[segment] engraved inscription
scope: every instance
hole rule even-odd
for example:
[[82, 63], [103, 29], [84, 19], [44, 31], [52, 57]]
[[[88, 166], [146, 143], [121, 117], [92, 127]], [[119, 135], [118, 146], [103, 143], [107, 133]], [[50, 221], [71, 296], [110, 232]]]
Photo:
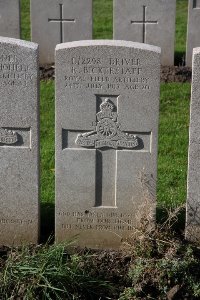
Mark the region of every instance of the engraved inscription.
[[193, 9], [200, 9], [200, 0], [193, 0]]
[[30, 128], [16, 128], [0, 127], [0, 147], [14, 147], [31, 148], [31, 135]]
[[145, 43], [146, 43], [146, 28], [147, 24], [154, 25], [156, 24], [157, 26], [158, 22], [159, 21], [151, 21], [146, 19], [147, 6], [143, 6], [143, 20], [141, 21], [132, 21], [131, 19], [131, 24], [141, 24], [143, 26], [142, 35], [142, 42]]
[[33, 76], [34, 76], [31, 72], [32, 67], [30, 63], [30, 65], [23, 64], [17, 56], [12, 54], [1, 54], [0, 52], [0, 86], [26, 86], [33, 80]]
[[139, 142], [138, 137], [132, 134], [125, 133], [120, 130], [120, 126], [117, 120], [118, 116], [117, 112], [113, 112], [114, 106], [112, 102], [107, 97], [104, 102], [100, 106], [100, 111], [96, 115], [97, 121], [96, 126], [96, 130], [86, 133], [80, 134], [79, 133], [75, 142], [78, 146], [87, 147], [93, 147], [97, 149], [107, 147], [115, 149], [122, 148], [133, 149], [139, 146]]
[[135, 215], [130, 213], [104, 212], [93, 212], [95, 211], [87, 212], [78, 212], [80, 211], [68, 212], [60, 211], [57, 215], [62, 217], [64, 216], [70, 218], [71, 223], [62, 223], [61, 225], [61, 229], [66, 230], [81, 230], [114, 231], [133, 231], [134, 229], [134, 221]]
[[108, 56], [103, 58], [97, 57], [82, 57], [78, 56], [76, 57], [69, 58], [68, 67], [69, 65], [68, 74], [64, 78], [65, 88], [72, 89], [93, 89], [100, 90], [104, 89], [109, 90], [118, 90], [122, 89], [127, 90], [150, 90], [150, 83], [149, 85], [150, 78], [146, 77], [140, 60], [136, 57], [132, 58], [112, 58]]
[[3, 144], [9, 145], [14, 144], [18, 141], [18, 135], [15, 131], [6, 129], [0, 128], [0, 143]]
[[60, 43], [63, 43], [64, 41], [64, 23], [69, 22], [75, 23], [75, 19], [64, 19], [63, 16], [63, 4], [59, 4], [60, 12], [60, 18], [58, 19], [50, 19], [49, 17], [48, 22], [56, 22], [60, 23]]
[[16, 219], [2, 218], [4, 219], [0, 219], [0, 224], [4, 224], [4, 225], [9, 224], [13, 224], [17, 225], [15, 224], [24, 225], [29, 225], [33, 223], [33, 220], [29, 219], [31, 220]]

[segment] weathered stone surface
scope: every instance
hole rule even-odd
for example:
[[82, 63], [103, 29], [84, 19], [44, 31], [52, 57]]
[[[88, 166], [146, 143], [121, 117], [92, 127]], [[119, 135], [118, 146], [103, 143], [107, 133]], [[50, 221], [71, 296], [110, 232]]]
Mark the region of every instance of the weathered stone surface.
[[83, 40], [92, 39], [92, 0], [62, 0], [64, 1], [56, 0], [31, 0], [31, 12], [32, 34], [32, 41], [38, 43], [40, 46], [40, 62], [44, 64], [45, 63], [51, 63], [55, 61], [55, 56], [54, 54], [56, 45], [60, 43], [74, 41], [79, 40]]
[[135, 226], [139, 226], [142, 218], [154, 219], [156, 191], [157, 145], [158, 112], [159, 106], [160, 58], [160, 48], [132, 42], [98, 40], [96, 41], [82, 41], [58, 45], [56, 49], [56, 238], [57, 242], [69, 239], [78, 234], [78, 245], [96, 248], [116, 248], [120, 246], [121, 240], [131, 235]]
[[199, 30], [200, 18], [200, 0], [189, 0], [188, 5], [188, 16], [187, 35], [187, 40], [186, 59], [186, 65], [191, 67], [192, 65], [192, 58], [193, 48], [198, 47], [200, 46], [200, 34]]
[[199, 116], [200, 112], [200, 97], [199, 99], [200, 91], [200, 48], [195, 48], [193, 52], [193, 64], [192, 87], [191, 103], [190, 118], [190, 128], [189, 139], [188, 172], [187, 195], [187, 200], [186, 223], [186, 239], [193, 241], [200, 241], [200, 120]]
[[36, 44], [15, 39], [1, 37], [0, 40], [0, 140], [0, 159], [1, 163], [0, 182], [0, 245], [17, 245], [31, 243], [37, 243], [38, 239], [39, 217], [38, 199], [39, 185], [39, 145], [38, 141], [39, 135], [39, 104], [38, 106], [39, 98], [38, 93], [39, 89], [38, 80], [38, 45]]
[[174, 54], [175, 32], [176, 1], [174, 0], [114, 0], [114, 39], [120, 39], [150, 44], [158, 46], [162, 48], [161, 57], [161, 65], [174, 65]]
[[0, 0], [0, 36], [16, 38], [20, 38], [20, 7], [19, 0], [11, 0], [7, 1], [3, 0]]

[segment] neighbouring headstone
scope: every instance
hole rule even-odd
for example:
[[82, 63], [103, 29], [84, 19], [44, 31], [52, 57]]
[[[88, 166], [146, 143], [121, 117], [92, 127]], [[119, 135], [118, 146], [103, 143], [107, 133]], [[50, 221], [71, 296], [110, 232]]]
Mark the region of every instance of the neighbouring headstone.
[[56, 0], [31, 0], [31, 15], [32, 37], [32, 41], [38, 43], [40, 46], [40, 62], [44, 64], [47, 63], [51, 63], [55, 61], [55, 49], [56, 45], [60, 43], [81, 40], [85, 40], [92, 39], [92, 0], [62, 0], [64, 1]]
[[174, 54], [175, 32], [176, 1], [174, 0], [114, 0], [114, 17], [113, 21], [114, 33], [114, 39], [120, 39], [150, 44], [158, 46], [162, 48], [161, 55], [161, 65], [174, 65]]
[[38, 201], [39, 185], [39, 97], [38, 93], [39, 89], [38, 80], [38, 45], [36, 44], [15, 39], [1, 37], [0, 40], [0, 140], [0, 159], [1, 163], [0, 182], [0, 245], [18, 245], [32, 243], [37, 243], [38, 239], [39, 223], [39, 205]]
[[84, 41], [61, 44], [56, 47], [56, 238], [57, 242], [70, 239], [77, 235], [78, 245], [96, 248], [118, 248], [122, 240], [129, 236], [142, 220], [154, 220], [156, 192], [157, 142], [160, 72], [160, 48], [137, 43], [122, 41], [100, 41]]
[[186, 59], [186, 65], [191, 67], [192, 65], [192, 58], [193, 48], [198, 47], [200, 46], [200, 34], [199, 30], [200, 18], [200, 0], [189, 0], [188, 5], [188, 16], [187, 35], [187, 40]]
[[0, 36], [16, 38], [20, 38], [20, 5], [19, 0], [0, 0]]
[[200, 111], [200, 55], [200, 48], [195, 48], [193, 52], [193, 60], [192, 91], [191, 99], [190, 120], [189, 143], [188, 168], [187, 196], [186, 221], [186, 239], [193, 241], [200, 241], [200, 117], [199, 119]]

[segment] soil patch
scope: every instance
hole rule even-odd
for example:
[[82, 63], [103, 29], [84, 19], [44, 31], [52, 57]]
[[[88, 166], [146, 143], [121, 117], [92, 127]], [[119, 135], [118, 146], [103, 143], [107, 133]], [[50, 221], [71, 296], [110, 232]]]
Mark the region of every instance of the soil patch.
[[169, 83], [172, 82], [178, 82], [182, 83], [187, 82], [191, 82], [192, 71], [191, 68], [183, 66], [162, 66], [161, 69], [161, 82]]

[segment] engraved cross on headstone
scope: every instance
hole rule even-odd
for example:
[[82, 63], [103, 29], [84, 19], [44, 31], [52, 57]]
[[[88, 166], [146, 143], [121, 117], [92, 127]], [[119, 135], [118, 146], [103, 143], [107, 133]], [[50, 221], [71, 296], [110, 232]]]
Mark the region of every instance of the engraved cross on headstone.
[[143, 25], [142, 38], [142, 42], [145, 43], [146, 43], [146, 28], [147, 24], [152, 25], [158, 24], [158, 21], [154, 21], [146, 20], [146, 16], [147, 6], [143, 6], [143, 20], [141, 21], [132, 21], [131, 19], [131, 24], [139, 24]]
[[[122, 131], [118, 122], [118, 110], [117, 112], [118, 103], [116, 106], [107, 97], [100, 105], [97, 109], [95, 127], [93, 131], [88, 132], [84, 132], [84, 130], [78, 131], [73, 131], [75, 134], [74, 144], [80, 148], [81, 147], [88, 149], [91, 151], [96, 151], [96, 197], [94, 207], [117, 207], [116, 198], [117, 200], [117, 169], [118, 161], [117, 157], [119, 151], [123, 151], [144, 150], [144, 144], [142, 138], [135, 135], [132, 131], [128, 133]], [[147, 134], [141, 132], [140, 136]], [[70, 147], [68, 140], [67, 147]], [[72, 149], [76, 149], [73, 145]]]
[[58, 19], [50, 19], [49, 17], [48, 22], [57, 22], [55, 23], [59, 22], [60, 24], [60, 43], [63, 43], [64, 41], [64, 23], [69, 22], [73, 22], [74, 24], [76, 20], [74, 19], [64, 19], [63, 16], [63, 4], [59, 4], [60, 10], [60, 18]]
[[193, 0], [193, 9], [200, 9], [200, 0]]

